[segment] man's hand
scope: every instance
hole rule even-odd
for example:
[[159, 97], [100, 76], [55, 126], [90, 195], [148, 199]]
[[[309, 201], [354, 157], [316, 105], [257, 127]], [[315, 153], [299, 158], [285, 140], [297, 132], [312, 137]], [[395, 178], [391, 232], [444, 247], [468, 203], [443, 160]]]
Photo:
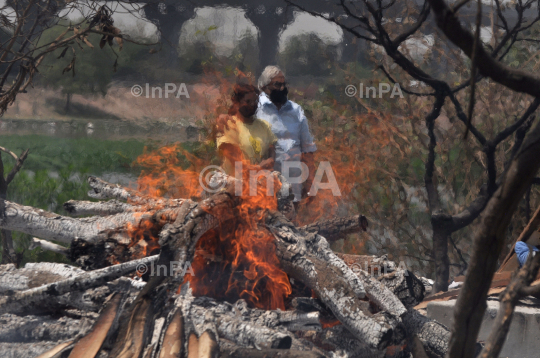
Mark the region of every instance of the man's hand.
[[316, 171], [315, 168], [314, 153], [312, 152], [308, 152], [310, 153], [302, 153], [302, 162], [303, 162], [307, 165], [309, 173], [307, 179], [304, 183], [303, 189], [302, 192], [302, 198], [305, 198], [311, 189], [314, 179]]
[[237, 161], [242, 161], [243, 159], [243, 154], [241, 150], [238, 146], [228, 143], [222, 143], [219, 148], [219, 152], [220, 156], [227, 158], [233, 163]]
[[259, 165], [262, 169], [270, 170], [273, 171], [275, 162], [275, 147], [273, 144], [269, 146], [268, 150], [268, 154], [269, 158], [262, 161]]
[[235, 120], [231, 116], [226, 114], [220, 114], [217, 119], [216, 122], [216, 131], [223, 134], [226, 130], [230, 130], [229, 126], [231, 123], [235, 124]]
[[273, 170], [274, 168], [275, 161], [274, 158], [269, 158], [265, 160], [264, 160], [259, 163], [259, 167], [262, 169], [269, 170]]

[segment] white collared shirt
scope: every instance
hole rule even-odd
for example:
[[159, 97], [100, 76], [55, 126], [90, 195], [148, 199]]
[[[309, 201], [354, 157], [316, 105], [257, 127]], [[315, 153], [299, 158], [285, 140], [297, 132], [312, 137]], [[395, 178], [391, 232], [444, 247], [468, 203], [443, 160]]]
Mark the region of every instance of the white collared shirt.
[[[301, 106], [294, 102], [289, 100], [278, 110], [265, 93], [261, 93], [256, 117], [266, 121], [270, 124], [272, 131], [277, 136], [275, 170], [281, 171], [282, 162], [287, 161], [301, 161], [301, 153], [313, 152], [317, 150], [313, 137], [310, 132], [308, 121]], [[295, 196], [295, 201], [300, 201], [302, 184], [297, 185], [293, 184], [293, 192]], [[291, 169], [291, 177], [297, 176]]]

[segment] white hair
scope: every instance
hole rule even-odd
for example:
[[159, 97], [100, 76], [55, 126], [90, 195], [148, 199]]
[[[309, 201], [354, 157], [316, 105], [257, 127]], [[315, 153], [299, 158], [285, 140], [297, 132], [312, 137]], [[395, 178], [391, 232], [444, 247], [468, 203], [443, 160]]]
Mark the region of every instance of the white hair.
[[280, 72], [283, 73], [283, 72], [280, 68], [276, 66], [270, 65], [265, 68], [258, 80], [258, 88], [261, 90], [266, 86], [271, 83], [272, 78], [273, 78], [279, 74]]

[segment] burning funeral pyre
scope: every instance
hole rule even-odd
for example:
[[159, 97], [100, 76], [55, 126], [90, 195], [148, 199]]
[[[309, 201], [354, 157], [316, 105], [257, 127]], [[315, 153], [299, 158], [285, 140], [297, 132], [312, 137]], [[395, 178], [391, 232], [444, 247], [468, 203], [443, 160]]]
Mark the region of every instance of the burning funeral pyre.
[[[89, 196], [103, 201], [68, 201], [64, 206], [73, 218], [6, 201], [2, 202], [0, 227], [37, 236], [33, 244], [64, 254], [81, 268], [62, 264], [36, 263], [17, 270], [13, 265], [0, 266], [0, 346], [8, 357], [304, 357], [408, 357], [412, 351], [415, 356], [442, 357], [446, 354], [449, 332], [446, 327], [422, 315], [413, 308], [424, 297], [424, 285], [410, 272], [399, 268], [385, 257], [347, 255], [332, 252], [329, 243], [345, 234], [367, 229], [367, 219], [360, 215], [344, 218], [333, 218], [298, 227], [290, 221], [294, 216], [290, 186], [279, 173], [275, 172], [257, 181], [255, 195], [250, 195], [242, 181], [219, 173], [213, 175], [198, 200], [168, 198], [111, 184], [95, 177], [88, 178]], [[194, 179], [183, 172], [178, 176], [192, 187]], [[44, 240], [54, 240], [70, 244], [68, 248]], [[275, 194], [267, 195], [268, 186], [275, 187]], [[160, 184], [153, 182], [146, 187], [158, 188]]]

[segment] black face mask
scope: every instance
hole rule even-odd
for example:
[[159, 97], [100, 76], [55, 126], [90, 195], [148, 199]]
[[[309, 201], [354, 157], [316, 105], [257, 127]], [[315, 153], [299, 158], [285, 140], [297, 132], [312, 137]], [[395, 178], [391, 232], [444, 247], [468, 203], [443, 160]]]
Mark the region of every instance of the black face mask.
[[284, 104], [287, 100], [288, 89], [286, 87], [282, 90], [272, 90], [269, 97], [270, 99], [273, 103]]
[[238, 108], [238, 111], [246, 118], [248, 118], [252, 116], [256, 113], [257, 107], [247, 106], [242, 106]]

